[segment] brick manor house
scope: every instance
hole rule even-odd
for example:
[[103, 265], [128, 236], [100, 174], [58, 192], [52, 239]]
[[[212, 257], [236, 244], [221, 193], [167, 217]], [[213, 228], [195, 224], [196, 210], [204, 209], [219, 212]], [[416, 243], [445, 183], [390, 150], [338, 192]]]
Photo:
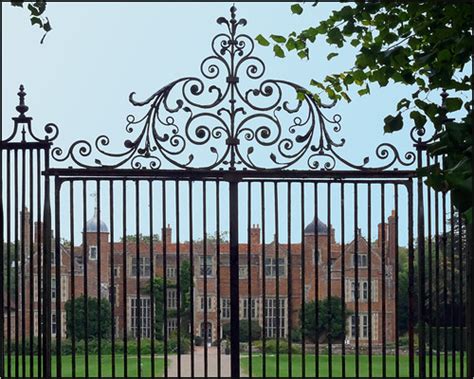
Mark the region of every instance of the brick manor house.
[[[331, 270], [331, 296], [344, 297], [347, 308], [354, 312], [358, 296], [359, 322], [357, 326], [354, 314], [347, 319], [346, 342], [355, 343], [356, 327], [359, 328], [359, 341], [361, 345], [368, 343], [369, 323], [368, 242], [362, 235], [358, 234], [358, 289], [355, 284], [354, 240], [345, 245], [343, 257], [341, 244], [336, 242], [334, 229], [329, 230], [323, 222], [315, 219], [304, 229], [304, 257], [301, 242], [289, 245], [272, 242], [264, 245], [266, 260], [262, 260], [261, 231], [259, 225], [253, 225], [250, 231], [251, 238], [250, 249], [251, 255], [250, 276], [248, 270], [248, 244], [239, 243], [240, 319], [248, 319], [248, 313], [263, 326], [263, 318], [266, 318], [264, 334], [269, 338], [275, 338], [280, 327], [280, 337], [287, 336], [289, 326], [297, 329], [302, 302], [326, 298], [328, 294], [328, 270]], [[146, 338], [151, 336], [152, 320], [150, 306], [150, 296], [145, 292], [150, 280], [151, 269], [149, 241], [140, 240], [138, 262], [136, 256], [136, 240], [126, 241], [126, 270], [123, 265], [123, 243], [115, 241], [111, 244], [108, 226], [95, 215], [87, 222], [83, 237], [86, 245], [73, 246], [74, 264], [74, 276], [71, 275], [71, 246], [60, 245], [60, 293], [56, 294], [55, 263], [52, 259], [52, 334], [57, 334], [57, 318], [61, 317], [61, 335], [66, 336], [66, 319], [65, 304], [72, 296], [72, 277], [76, 298], [84, 294], [84, 273], [86, 267], [88, 296], [97, 297], [98, 283], [98, 246], [100, 246], [100, 279], [101, 297], [107, 299], [115, 292], [115, 323], [117, 336], [123, 336], [124, 328], [131, 337], [138, 334], [138, 325], [141, 324], [141, 336]], [[372, 340], [374, 344], [382, 344], [382, 249], [385, 249], [386, 275], [385, 298], [386, 323], [385, 330], [387, 343], [395, 341], [395, 293], [394, 274], [396, 249], [395, 216], [393, 211], [385, 225], [385, 233], [382, 233], [382, 223], [378, 227], [378, 237], [371, 247], [371, 292]], [[215, 239], [207, 241], [207, 261], [205, 265], [202, 240], [193, 242], [194, 270], [194, 335], [208, 336], [208, 340], [216, 341], [221, 333], [217, 328], [217, 252]], [[221, 326], [230, 321], [230, 293], [229, 242], [220, 241], [220, 308]], [[176, 281], [176, 259], [178, 250], [181, 262], [189, 259], [190, 242], [181, 242], [179, 248], [172, 239], [172, 231], [168, 224], [166, 231], [166, 276], [171, 282]], [[34, 272], [33, 285], [34, 334], [38, 335], [38, 295], [36, 243], [34, 243]], [[163, 276], [163, 239], [153, 242], [154, 276]], [[25, 304], [26, 332], [29, 336], [30, 284], [29, 270], [25, 270]], [[30, 213], [24, 208], [25, 232], [25, 267], [29, 267], [29, 237]], [[177, 294], [175, 288], [169, 288], [167, 295], [167, 309], [177, 309]], [[137, 271], [140, 275], [141, 323], [138, 322]], [[288, 298], [288, 251], [291, 255], [291, 299]], [[115, 291], [111, 287], [111, 249], [113, 245]], [[169, 334], [177, 328], [177, 318], [168, 318], [167, 326]], [[207, 276], [207, 324], [205, 320], [204, 276]], [[345, 293], [341, 294], [342, 261], [344, 260]], [[288, 325], [288, 310], [289, 300], [292, 306], [292, 325]], [[61, 315], [56, 314], [56, 297], [60, 295]], [[34, 223], [34, 240], [38, 241], [37, 237], [41, 224]], [[277, 286], [280, 302], [280, 318], [277, 314]], [[251, 281], [251, 298], [248, 302], [248, 277]], [[302, 288], [302, 257], [304, 261], [304, 288]], [[15, 326], [13, 310], [11, 316], [12, 334]], [[328, 260], [328, 233], [330, 233], [330, 255]], [[126, 282], [126, 303], [122, 300]], [[315, 234], [319, 253], [315, 254]], [[265, 279], [265, 297], [262, 289]], [[84, 263], [84, 250], [87, 258]], [[127, 316], [125, 325], [124, 310]]]

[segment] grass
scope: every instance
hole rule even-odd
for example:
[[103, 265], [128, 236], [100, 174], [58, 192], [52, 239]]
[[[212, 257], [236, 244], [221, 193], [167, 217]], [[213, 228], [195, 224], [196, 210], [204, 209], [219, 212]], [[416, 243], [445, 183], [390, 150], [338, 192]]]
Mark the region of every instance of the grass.
[[[279, 375], [277, 375], [277, 360], [276, 355], [267, 354], [265, 361], [266, 363], [266, 377], [289, 377], [288, 366], [289, 360], [287, 354], [280, 354], [280, 362]], [[456, 360], [455, 375], [452, 375], [452, 358], [448, 355], [448, 370], [445, 374], [444, 367], [444, 356], [441, 356], [440, 363], [440, 373], [438, 375], [436, 365], [436, 357], [433, 357], [433, 376], [447, 377], [449, 376], [460, 377], [460, 360], [459, 355]], [[252, 376], [259, 377], [263, 376], [263, 355], [252, 355]], [[302, 369], [303, 363], [301, 354], [293, 354], [292, 359], [292, 368], [291, 377], [302, 377]], [[356, 377], [356, 355], [346, 355], [345, 360], [346, 372], [344, 377]], [[316, 377], [316, 357], [313, 355], [307, 355], [305, 361], [305, 377]], [[381, 355], [374, 355], [372, 362], [372, 372], [374, 377], [382, 377], [383, 360]], [[369, 377], [369, 364], [368, 355], [359, 355], [359, 377]], [[337, 377], [342, 377], [342, 356], [332, 356], [332, 376]], [[319, 355], [319, 370], [318, 377], [328, 377], [328, 367], [329, 357], [326, 355]], [[386, 360], [387, 377], [396, 377], [396, 363], [395, 356], [391, 355], [387, 355]], [[409, 360], [408, 356], [400, 356], [400, 377], [409, 377]], [[249, 374], [249, 357], [241, 358], [241, 365], [244, 372]], [[418, 359], [416, 356], [415, 361], [415, 376], [417, 376], [418, 370]], [[466, 360], [464, 366], [464, 375], [466, 372]], [[427, 373], [429, 372], [428, 363], [427, 361]]]
[[[61, 377], [85, 377], [85, 355], [76, 355], [76, 368], [75, 375], [73, 375], [72, 364], [72, 355], [61, 356]], [[129, 377], [138, 377], [138, 360], [136, 355], [128, 355], [127, 360], [127, 373]], [[111, 377], [113, 361], [111, 355], [101, 355], [102, 373], [102, 377]], [[141, 357], [142, 368], [141, 373], [141, 377], [151, 377], [152, 371], [151, 364], [152, 360], [150, 355], [146, 355]], [[98, 355], [93, 355], [89, 354], [89, 377], [98, 377]], [[116, 377], [124, 377], [124, 358], [123, 354], [115, 354], [115, 363]], [[164, 372], [164, 357], [155, 357], [155, 376], [163, 376]], [[26, 368], [25, 376], [30, 376], [30, 358], [28, 355], [25, 360]], [[34, 357], [33, 376], [38, 376], [38, 362], [37, 357]], [[52, 375], [56, 377], [56, 356], [52, 356]], [[11, 377], [15, 376], [15, 358], [12, 354], [11, 366], [12, 370]], [[19, 359], [19, 376], [22, 376], [22, 360]], [[7, 359], [5, 356], [5, 374], [8, 374], [7, 369]]]

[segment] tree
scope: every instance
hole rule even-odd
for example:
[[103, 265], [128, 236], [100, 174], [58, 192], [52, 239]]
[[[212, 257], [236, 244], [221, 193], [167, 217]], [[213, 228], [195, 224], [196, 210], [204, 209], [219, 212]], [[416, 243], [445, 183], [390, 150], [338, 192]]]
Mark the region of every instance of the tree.
[[[472, 95], [472, 74], [467, 75], [462, 71], [472, 60], [472, 2], [393, 2], [368, 1], [352, 3], [332, 12], [330, 16], [318, 24], [298, 32], [292, 32], [287, 36], [272, 34], [268, 39], [261, 35], [255, 38], [261, 45], [268, 46], [272, 39], [275, 56], [285, 58], [285, 52], [295, 52], [301, 59], [309, 59], [309, 44], [315, 42], [319, 36], [325, 37], [327, 43], [340, 49], [348, 44], [358, 50], [352, 66], [342, 72], [329, 75], [322, 81], [312, 80], [310, 84], [318, 93], [311, 94], [318, 103], [324, 94], [335, 102], [342, 99], [352, 101], [347, 91], [355, 86], [359, 87], [358, 96], [370, 94], [370, 86], [375, 83], [384, 88], [389, 82], [416, 87], [410, 99], [404, 98], [397, 103], [395, 115], [388, 115], [384, 120], [384, 131], [390, 133], [402, 129], [408, 110], [411, 124], [415, 127], [421, 137], [424, 133], [424, 127], [428, 120], [433, 123], [436, 131], [434, 138], [428, 142], [428, 150], [433, 157], [441, 155], [443, 166], [437, 164], [420, 170], [420, 175], [427, 176], [427, 184], [438, 190], [451, 191], [454, 204], [462, 212], [468, 223], [472, 223]], [[455, 92], [456, 96], [446, 98], [442, 105], [428, 98], [432, 92], [443, 90]], [[299, 15], [308, 7], [293, 3], [291, 13]], [[328, 61], [339, 54], [335, 51], [326, 56]], [[455, 116], [449, 114], [458, 111]]]
[[[66, 328], [68, 338], [72, 338], [73, 334], [76, 340], [81, 340], [101, 337], [102, 338], [109, 338], [110, 336], [112, 321], [112, 313], [111, 306], [108, 300], [104, 299], [99, 300], [99, 299], [83, 295], [77, 298], [68, 300], [65, 305], [66, 313]], [[87, 335], [85, 328], [87, 318]], [[100, 320], [99, 317], [99, 306], [100, 308]], [[87, 305], [87, 315], [86, 312], [86, 303]]]
[[[333, 340], [339, 340], [343, 338], [345, 333], [346, 321], [352, 312], [347, 309], [342, 303], [340, 298], [334, 297], [330, 297], [317, 301], [312, 301], [305, 304], [304, 311], [300, 310], [300, 315], [301, 331], [303, 335], [313, 341], [323, 338], [330, 338]], [[316, 317], [318, 314], [318, 320]]]
[[47, 4], [45, 1], [38, 1], [30, 3], [31, 2], [17, 1], [10, 1], [12, 6], [20, 7], [24, 7], [25, 3], [28, 3], [27, 8], [30, 13], [30, 21], [32, 25], [37, 25], [45, 32], [40, 42], [42, 44], [47, 34], [52, 28], [50, 23], [47, 17], [43, 17], [45, 12]]
[[[179, 314], [180, 316], [180, 329], [183, 335], [187, 333], [191, 318], [192, 313], [191, 304], [192, 288], [193, 284], [192, 280], [191, 263], [187, 260], [185, 260], [180, 263], [179, 274], [179, 292], [177, 296], [180, 300]], [[155, 337], [161, 340], [164, 336], [164, 311], [166, 303], [165, 289], [178, 289], [177, 282], [173, 282], [168, 279], [166, 280], [162, 277], [155, 277], [152, 282], [148, 285], [147, 290], [154, 298], [154, 311], [155, 315], [154, 320]], [[167, 309], [167, 317], [172, 318], [178, 316], [178, 311], [175, 309]]]
[[[249, 319], [241, 319], [239, 322], [239, 334], [240, 342], [248, 342], [251, 337], [251, 341], [259, 340], [262, 336], [262, 329], [258, 321], [254, 320], [250, 320], [250, 336], [249, 333]], [[224, 338], [231, 339], [231, 324], [226, 322], [223, 326], [223, 334]]]

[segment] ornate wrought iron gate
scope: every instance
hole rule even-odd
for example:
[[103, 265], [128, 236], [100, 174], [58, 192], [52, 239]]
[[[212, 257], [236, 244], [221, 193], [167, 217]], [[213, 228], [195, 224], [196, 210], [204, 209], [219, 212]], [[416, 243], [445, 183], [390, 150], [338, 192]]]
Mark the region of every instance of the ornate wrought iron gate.
[[59, 129], [52, 123], [45, 127], [46, 137], [40, 139], [33, 131], [22, 86], [12, 134], [2, 140], [2, 279], [1, 376], [212, 376], [335, 376], [411, 376], [465, 376], [465, 335], [466, 261], [465, 230], [447, 195], [429, 190], [416, 175], [414, 166], [432, 163], [425, 151], [424, 129], [411, 132], [416, 151], [401, 156], [395, 147], [385, 143], [376, 148], [374, 165], [367, 156], [360, 165], [348, 161], [340, 152], [345, 140], [333, 137], [341, 131], [340, 116], [329, 118], [322, 111], [332, 105], [317, 104], [304, 88], [287, 80], [264, 79], [265, 65], [255, 54], [252, 38], [238, 30], [247, 24], [232, 6], [229, 20], [223, 17], [216, 21], [227, 30], [212, 39], [212, 54], [201, 63], [201, 76], [177, 79], [142, 102], [129, 95], [132, 105], [147, 108], [142, 117], [128, 116], [126, 130], [131, 136], [120, 153], [108, 153], [109, 136], [99, 136], [94, 143], [78, 140], [66, 150], [52, 146]]

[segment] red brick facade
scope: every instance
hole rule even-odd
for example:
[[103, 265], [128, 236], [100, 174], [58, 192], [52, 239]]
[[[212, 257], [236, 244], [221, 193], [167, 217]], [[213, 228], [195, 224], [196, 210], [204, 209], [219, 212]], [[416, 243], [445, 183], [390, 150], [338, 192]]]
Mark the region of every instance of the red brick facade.
[[[247, 301], [249, 294], [248, 278], [250, 277], [251, 317], [263, 325], [264, 311], [266, 307], [266, 333], [269, 338], [277, 336], [277, 309], [280, 308], [280, 336], [286, 335], [290, 326], [294, 329], [298, 328], [300, 308], [303, 302], [327, 298], [328, 294], [344, 299], [347, 307], [354, 312], [356, 307], [354, 285], [356, 279], [353, 254], [356, 240], [342, 246], [336, 242], [334, 229], [327, 235], [327, 227], [319, 221], [317, 239], [313, 229], [305, 233], [304, 241], [290, 244], [261, 243], [261, 231], [259, 225], [253, 225], [250, 231], [250, 247], [245, 243], [239, 244], [239, 272], [241, 276], [239, 283], [241, 319], [248, 317]], [[137, 241], [111, 243], [107, 227], [102, 222], [98, 234], [96, 218], [88, 221], [86, 232], [82, 234], [86, 242], [73, 246], [74, 262], [74, 283], [71, 274], [71, 247], [62, 245], [60, 257], [60, 294], [52, 293], [52, 309], [55, 314], [56, 296], [60, 296], [62, 333], [65, 337], [65, 304], [72, 296], [73, 283], [75, 298], [85, 293], [85, 268], [87, 271], [87, 291], [89, 296], [96, 297], [100, 288], [102, 298], [109, 298], [114, 274], [116, 334], [123, 337], [125, 326], [128, 334], [133, 335], [134, 313], [131, 309], [137, 295], [137, 279], [132, 269], [137, 253]], [[395, 234], [395, 217], [393, 213], [385, 224], [385, 234], [379, 224], [377, 240], [369, 246], [366, 239], [359, 234], [357, 241], [359, 258], [358, 267], [359, 294], [358, 305], [360, 317], [359, 334], [360, 344], [367, 344], [368, 326], [369, 286], [371, 291], [372, 337], [374, 344], [382, 344], [383, 310], [385, 306], [385, 330], [387, 343], [393, 342], [395, 337], [395, 299], [394, 274], [396, 247]], [[207, 282], [209, 335], [213, 341], [219, 338], [217, 292], [220, 291], [220, 326], [230, 321], [230, 290], [229, 243], [221, 241], [218, 253], [215, 240], [208, 240], [205, 247], [208, 258]], [[163, 240], [154, 241], [151, 253], [149, 242], [140, 240], [138, 257], [144, 258], [140, 282], [140, 290], [143, 304], [142, 316], [149, 319], [142, 319], [142, 336], [149, 334], [151, 324], [146, 291], [151, 275], [149, 262], [150, 252], [153, 257], [154, 276], [163, 276], [163, 253], [166, 257], [168, 279], [174, 282], [178, 246], [172, 239], [171, 227], [166, 229], [166, 248], [165, 253]], [[205, 283], [202, 264], [204, 245], [202, 241], [194, 241], [193, 245], [194, 267], [194, 335], [202, 335], [205, 329], [203, 312]], [[25, 315], [28, 335], [30, 330], [29, 319], [30, 279], [28, 269], [26, 275]], [[34, 329], [37, 336], [37, 313], [38, 303], [37, 276], [34, 275]], [[190, 260], [190, 242], [184, 242], [179, 245], [180, 261]], [[347, 342], [354, 343], [353, 318], [349, 317], [346, 330]], [[385, 260], [385, 302], [382, 301], [382, 256]], [[37, 256], [34, 252], [33, 272], [37, 272]], [[368, 283], [369, 257], [371, 269], [371, 284]], [[277, 256], [281, 259], [279, 272], [275, 261]], [[126, 268], [123, 263], [124, 246], [126, 250]], [[25, 254], [29, 259], [28, 242], [25, 246]], [[52, 262], [53, 278], [56, 271], [56, 263]], [[291, 298], [288, 298], [288, 285], [291, 285]], [[278, 308], [276, 301], [277, 293], [281, 300]], [[328, 261], [331, 268], [329, 283], [328, 276]], [[290, 258], [291, 276], [287, 276]], [[171, 331], [175, 326], [172, 319], [169, 327]], [[88, 264], [82, 264], [84, 253]], [[248, 270], [248, 258], [250, 258], [250, 274]], [[170, 306], [175, 305], [170, 297]], [[217, 281], [218, 274], [220, 278], [219, 287]], [[287, 322], [291, 316], [291, 325]], [[26, 213], [25, 221], [30, 216]], [[289, 315], [290, 304], [292, 311]], [[342, 276], [344, 266], [344, 280]]]

